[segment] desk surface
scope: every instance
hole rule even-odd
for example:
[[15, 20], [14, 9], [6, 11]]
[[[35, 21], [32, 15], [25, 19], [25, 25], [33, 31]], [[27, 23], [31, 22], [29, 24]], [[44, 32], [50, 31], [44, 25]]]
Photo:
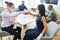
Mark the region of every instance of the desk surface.
[[16, 17], [16, 22], [20, 23], [22, 25], [26, 25], [27, 24], [35, 21], [36, 20], [29, 17], [27, 16], [29, 15], [18, 15], [20, 16]]

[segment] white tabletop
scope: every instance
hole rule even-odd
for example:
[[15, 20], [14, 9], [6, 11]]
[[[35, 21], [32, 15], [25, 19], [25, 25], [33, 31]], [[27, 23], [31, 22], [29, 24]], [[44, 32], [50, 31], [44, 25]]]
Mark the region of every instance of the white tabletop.
[[25, 25], [29, 23], [36, 21], [35, 20], [29, 17], [27, 16], [29, 15], [20, 15], [16, 18], [16, 22], [20, 23], [21, 25]]
[[18, 15], [20, 16], [16, 17], [16, 22], [17, 22], [22, 25], [21, 37], [21, 40], [23, 40], [25, 33], [25, 31], [23, 30], [25, 30], [23, 26], [35, 21], [36, 20], [32, 18], [27, 15], [21, 14], [23, 15]]

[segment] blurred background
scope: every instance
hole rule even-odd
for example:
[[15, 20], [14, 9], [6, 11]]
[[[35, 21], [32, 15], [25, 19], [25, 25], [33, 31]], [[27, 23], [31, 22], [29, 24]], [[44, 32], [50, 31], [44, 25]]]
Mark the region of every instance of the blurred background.
[[[1, 20], [1, 15], [2, 9], [3, 11], [5, 7], [6, 9], [6, 6], [5, 1], [12, 2], [14, 3], [16, 10], [20, 4], [21, 6], [21, 1], [25, 1], [25, 4], [28, 9], [35, 8], [37, 8], [38, 4], [44, 4], [46, 9], [47, 9], [49, 5], [53, 5], [53, 7], [56, 11], [58, 16], [57, 20], [58, 19], [60, 23], [60, 4], [60, 0], [0, 0], [0, 23], [2, 19]], [[53, 40], [60, 40], [60, 30], [59, 30], [55, 37], [54, 36]], [[3, 37], [3, 40], [8, 40], [10, 39], [6, 39], [9, 37], [11, 38], [10, 40], [12, 40], [12, 38], [10, 37], [12, 36], [7, 36], [7, 37]], [[60, 24], [59, 22], [58, 26], [60, 26]]]
[[59, 9], [60, 5], [60, 0], [0, 0], [0, 7], [4, 7], [5, 9], [6, 4], [5, 6], [5, 1], [12, 2], [14, 3], [16, 8], [21, 4], [21, 1], [25, 1], [25, 4], [27, 8], [36, 8], [38, 4], [39, 4], [43, 3], [47, 9], [48, 5], [52, 4], [57, 12], [60, 13], [60, 9], [59, 11], [60, 7]]

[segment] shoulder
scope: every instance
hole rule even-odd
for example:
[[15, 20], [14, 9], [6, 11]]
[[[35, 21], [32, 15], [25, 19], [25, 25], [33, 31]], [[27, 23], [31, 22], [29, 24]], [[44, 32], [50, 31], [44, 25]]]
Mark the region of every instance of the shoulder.
[[45, 16], [42, 16], [42, 19], [45, 19]]
[[23, 6], [21, 5], [17, 6], [19, 7]]
[[9, 12], [6, 8], [3, 12]]
[[24, 7], [26, 7], [25, 4]]
[[45, 21], [46, 19], [45, 15], [44, 17], [43, 15], [41, 18], [42, 21]]
[[5, 9], [6, 10], [4, 10], [0, 13], [4, 14], [8, 12], [9, 11]]

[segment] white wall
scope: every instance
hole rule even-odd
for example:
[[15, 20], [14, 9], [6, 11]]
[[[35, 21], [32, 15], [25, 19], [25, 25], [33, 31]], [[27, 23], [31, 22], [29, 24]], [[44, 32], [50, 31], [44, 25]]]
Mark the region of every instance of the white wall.
[[59, 13], [60, 13], [60, 0], [59, 1], [57, 6], [54, 6], [55, 10]]
[[[31, 7], [37, 8], [38, 4], [40, 4], [40, 0], [23, 0], [25, 1], [25, 5], [29, 8], [33, 8]], [[12, 2], [15, 4], [16, 8], [20, 5], [22, 0], [4, 0], [4, 2], [7, 1]], [[60, 0], [58, 0], [58, 5], [53, 5], [54, 9], [59, 13], [60, 13]], [[51, 4], [45, 4], [46, 9], [48, 6], [49, 5]], [[4, 7], [6, 7], [6, 4], [4, 3], [3, 6]]]
[[3, 0], [0, 0], [0, 7], [4, 6], [3, 5]]
[[[48, 4], [42, 3], [45, 5], [46, 9], [47, 9], [49, 5], [53, 5], [54, 8], [59, 15], [60, 13], [60, 0], [58, 0], [58, 4], [56, 5], [52, 4]], [[35, 2], [35, 7], [39, 6], [37, 5], [40, 4], [41, 4], [40, 1], [41, 0], [37, 1], [37, 0]]]
[[[54, 8], [56, 11], [56, 12], [60, 13], [60, 0], [58, 0], [58, 5], [54, 5], [52, 4]], [[48, 4], [45, 4], [46, 9], [48, 6]], [[49, 5], [50, 5], [50, 4], [49, 3]]]

